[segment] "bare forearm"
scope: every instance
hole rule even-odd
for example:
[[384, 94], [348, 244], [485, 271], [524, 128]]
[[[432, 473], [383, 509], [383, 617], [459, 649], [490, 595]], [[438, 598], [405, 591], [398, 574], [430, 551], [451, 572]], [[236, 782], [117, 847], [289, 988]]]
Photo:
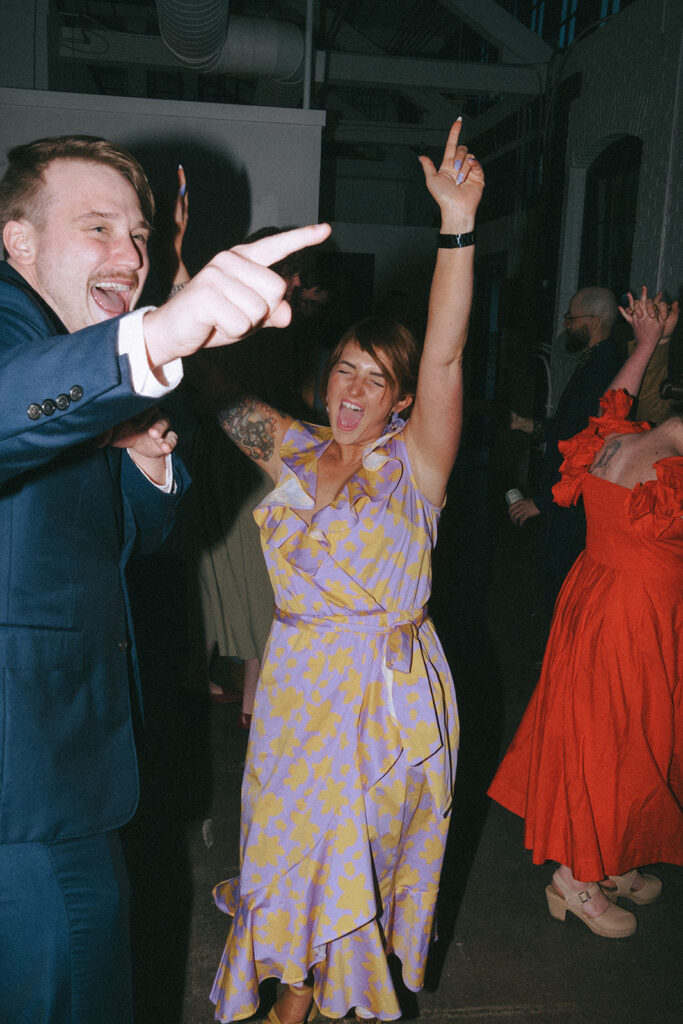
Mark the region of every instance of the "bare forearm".
[[625, 389], [631, 396], [637, 396], [639, 392], [644, 375], [655, 348], [651, 345], [641, 343], [637, 345], [617, 374], [610, 385], [610, 390]]
[[441, 217], [441, 234], [460, 237], [440, 240], [430, 296], [427, 330], [420, 366], [413, 412], [406, 428], [406, 438], [418, 484], [425, 495], [434, 503], [441, 503], [459, 444], [462, 422], [462, 357], [467, 337], [472, 298], [474, 253], [471, 238], [464, 237], [474, 230], [475, 216], [484, 186], [484, 176], [482, 166], [460, 141], [462, 121], [459, 117], [451, 128], [438, 171], [429, 157], [420, 157], [427, 188], [439, 206]]
[[472, 301], [473, 279], [473, 246], [461, 249], [439, 249], [430, 295], [428, 319], [424, 351], [426, 357], [446, 365], [461, 360], [467, 339]]

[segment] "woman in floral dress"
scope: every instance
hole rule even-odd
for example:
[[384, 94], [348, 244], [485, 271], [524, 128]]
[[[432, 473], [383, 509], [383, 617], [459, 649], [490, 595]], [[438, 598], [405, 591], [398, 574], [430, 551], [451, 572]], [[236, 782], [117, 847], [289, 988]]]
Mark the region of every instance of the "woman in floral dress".
[[[431, 293], [427, 331], [421, 361], [413, 338], [402, 325], [373, 318], [351, 327], [332, 355], [326, 389], [330, 428], [303, 424], [254, 400], [238, 400], [220, 414], [224, 431], [271, 476], [275, 486], [255, 510], [277, 607], [259, 681], [243, 782], [240, 875], [215, 887], [215, 900], [234, 919], [212, 993], [218, 1020], [244, 1019], [257, 1011], [260, 981], [275, 976], [287, 986], [268, 1016], [274, 1024], [296, 1024], [306, 1019], [314, 1002], [326, 1018], [342, 1018], [351, 1007], [359, 1018], [395, 1019], [401, 1015], [386, 959], [391, 952], [401, 960], [405, 985], [416, 992], [422, 986], [448, 826], [459, 726], [451, 676], [427, 611], [437, 523], [460, 440], [462, 417], [462, 363], [472, 296], [474, 217], [485, 184], [480, 164], [459, 142], [460, 118], [451, 129], [440, 169], [421, 157], [427, 187], [441, 209], [441, 234]], [[407, 424], [399, 415], [412, 404]]]

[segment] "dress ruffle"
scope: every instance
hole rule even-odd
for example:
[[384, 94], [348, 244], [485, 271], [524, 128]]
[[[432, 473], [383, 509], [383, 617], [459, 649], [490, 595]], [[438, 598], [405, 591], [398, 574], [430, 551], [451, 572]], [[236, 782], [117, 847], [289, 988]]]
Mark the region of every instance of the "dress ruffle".
[[[301, 520], [293, 520], [285, 515], [287, 508], [310, 510], [315, 504], [318, 462], [332, 439], [332, 430], [327, 427], [293, 421], [280, 448], [284, 474], [277, 485], [259, 504], [254, 511], [254, 516], [263, 533], [264, 542], [278, 548], [283, 557], [294, 567], [314, 577], [323, 564], [335, 534], [346, 533], [359, 522], [361, 516], [370, 512], [368, 505], [388, 500], [402, 479], [403, 469], [401, 462], [388, 448], [389, 441], [405, 427], [404, 421], [398, 418], [382, 436], [367, 446], [362, 456], [362, 470], [350, 479], [343, 490], [346, 499], [344, 517], [339, 515], [339, 498], [332, 504], [318, 511], [311, 529]], [[279, 507], [283, 515], [271, 518], [271, 527], [267, 525], [270, 513]]]
[[[396, 888], [379, 922], [376, 913], [333, 941], [314, 944], [312, 924], [318, 923], [325, 896], [324, 885], [309, 890], [298, 921], [292, 921], [290, 913], [282, 909], [283, 922], [277, 921], [277, 911], [271, 911], [269, 923], [259, 928], [261, 903], [277, 904], [283, 896], [276, 892], [266, 892], [240, 902], [236, 879], [215, 886], [214, 895], [217, 906], [233, 917], [231, 934], [210, 995], [218, 1009], [218, 1020], [243, 1019], [253, 1015], [259, 1006], [259, 985], [269, 977], [277, 976], [284, 984], [300, 982], [302, 963], [315, 964], [315, 997], [319, 1012], [329, 1018], [342, 1018], [358, 998], [358, 983], [351, 984], [348, 968], [351, 959], [363, 965], [365, 1002], [386, 1020], [397, 1019], [401, 1014], [387, 960], [387, 953], [394, 953], [402, 962], [404, 983], [409, 990], [419, 992], [424, 984], [424, 968], [431, 938], [437, 892]], [[272, 940], [279, 937], [283, 923], [290, 940], [288, 946], [281, 946], [279, 960], [272, 959]], [[220, 1009], [229, 999], [234, 1017], [220, 1016]]]
[[[318, 462], [332, 439], [332, 430], [328, 427], [294, 421], [291, 425], [281, 447], [281, 458], [286, 469], [282, 480], [260, 503], [259, 508], [271, 508], [278, 505], [300, 508], [311, 508], [315, 498]], [[390, 450], [389, 443], [405, 426], [404, 420], [398, 419], [377, 439], [367, 445], [362, 455], [363, 472], [356, 474], [347, 485], [349, 505], [353, 508], [364, 499], [375, 502], [388, 498], [393, 492], [400, 481], [402, 473], [401, 463]], [[294, 494], [298, 494], [298, 501], [291, 501]]]
[[636, 433], [651, 429], [648, 424], [627, 419], [633, 400], [624, 389], [616, 391], [608, 391], [600, 401], [602, 416], [589, 418], [589, 425], [582, 431], [568, 440], [558, 442], [558, 448], [565, 459], [560, 467], [561, 479], [553, 488], [553, 496], [556, 503], [567, 507], [579, 501], [583, 481], [597, 453], [602, 447], [607, 437], [616, 434]]
[[[595, 458], [609, 436], [638, 433], [651, 429], [647, 422], [632, 421], [627, 419], [633, 400], [624, 389], [607, 392], [600, 402], [602, 416], [590, 418], [588, 427], [569, 440], [557, 442], [564, 459], [560, 469], [562, 478], [553, 488], [554, 499], [559, 505], [568, 506], [577, 502], [580, 498], [584, 481]], [[632, 490], [627, 501], [627, 511], [636, 528], [659, 537], [683, 514], [683, 463], [679, 457], [669, 457], [655, 463], [656, 479], [637, 484]]]
[[657, 479], [637, 484], [630, 494], [627, 504], [627, 511], [636, 528], [649, 533], [654, 532], [655, 537], [661, 537], [683, 513], [683, 462], [680, 457], [667, 457], [654, 464], [657, 474]]

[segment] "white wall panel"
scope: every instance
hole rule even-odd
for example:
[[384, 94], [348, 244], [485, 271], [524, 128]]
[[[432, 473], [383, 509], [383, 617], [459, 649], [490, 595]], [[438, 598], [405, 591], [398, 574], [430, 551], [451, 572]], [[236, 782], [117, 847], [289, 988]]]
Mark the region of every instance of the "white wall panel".
[[157, 197], [171, 201], [174, 195], [176, 167], [181, 162], [186, 170], [190, 194], [190, 225], [187, 241], [187, 253], [191, 271], [196, 271], [214, 252], [242, 240], [250, 232], [266, 225], [289, 226], [315, 222], [318, 218], [321, 134], [325, 112], [300, 110], [100, 96], [21, 89], [0, 89], [0, 173], [4, 172], [9, 147], [45, 136], [79, 133], [107, 137], [128, 147], [143, 162]]

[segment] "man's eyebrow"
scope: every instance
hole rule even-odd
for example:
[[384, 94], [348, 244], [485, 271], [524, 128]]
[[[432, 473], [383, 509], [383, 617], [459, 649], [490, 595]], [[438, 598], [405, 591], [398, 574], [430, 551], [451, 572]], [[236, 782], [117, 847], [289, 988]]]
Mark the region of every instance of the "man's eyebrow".
[[78, 215], [77, 220], [83, 220], [91, 218], [114, 219], [114, 214], [109, 212], [96, 210], [92, 209]]
[[[86, 221], [92, 219], [96, 219], [112, 221], [117, 219], [116, 213], [94, 210], [89, 210], [79, 215], [76, 219], [77, 222]], [[150, 224], [143, 218], [133, 228], [137, 230], [142, 228], [149, 231], [151, 230]]]

